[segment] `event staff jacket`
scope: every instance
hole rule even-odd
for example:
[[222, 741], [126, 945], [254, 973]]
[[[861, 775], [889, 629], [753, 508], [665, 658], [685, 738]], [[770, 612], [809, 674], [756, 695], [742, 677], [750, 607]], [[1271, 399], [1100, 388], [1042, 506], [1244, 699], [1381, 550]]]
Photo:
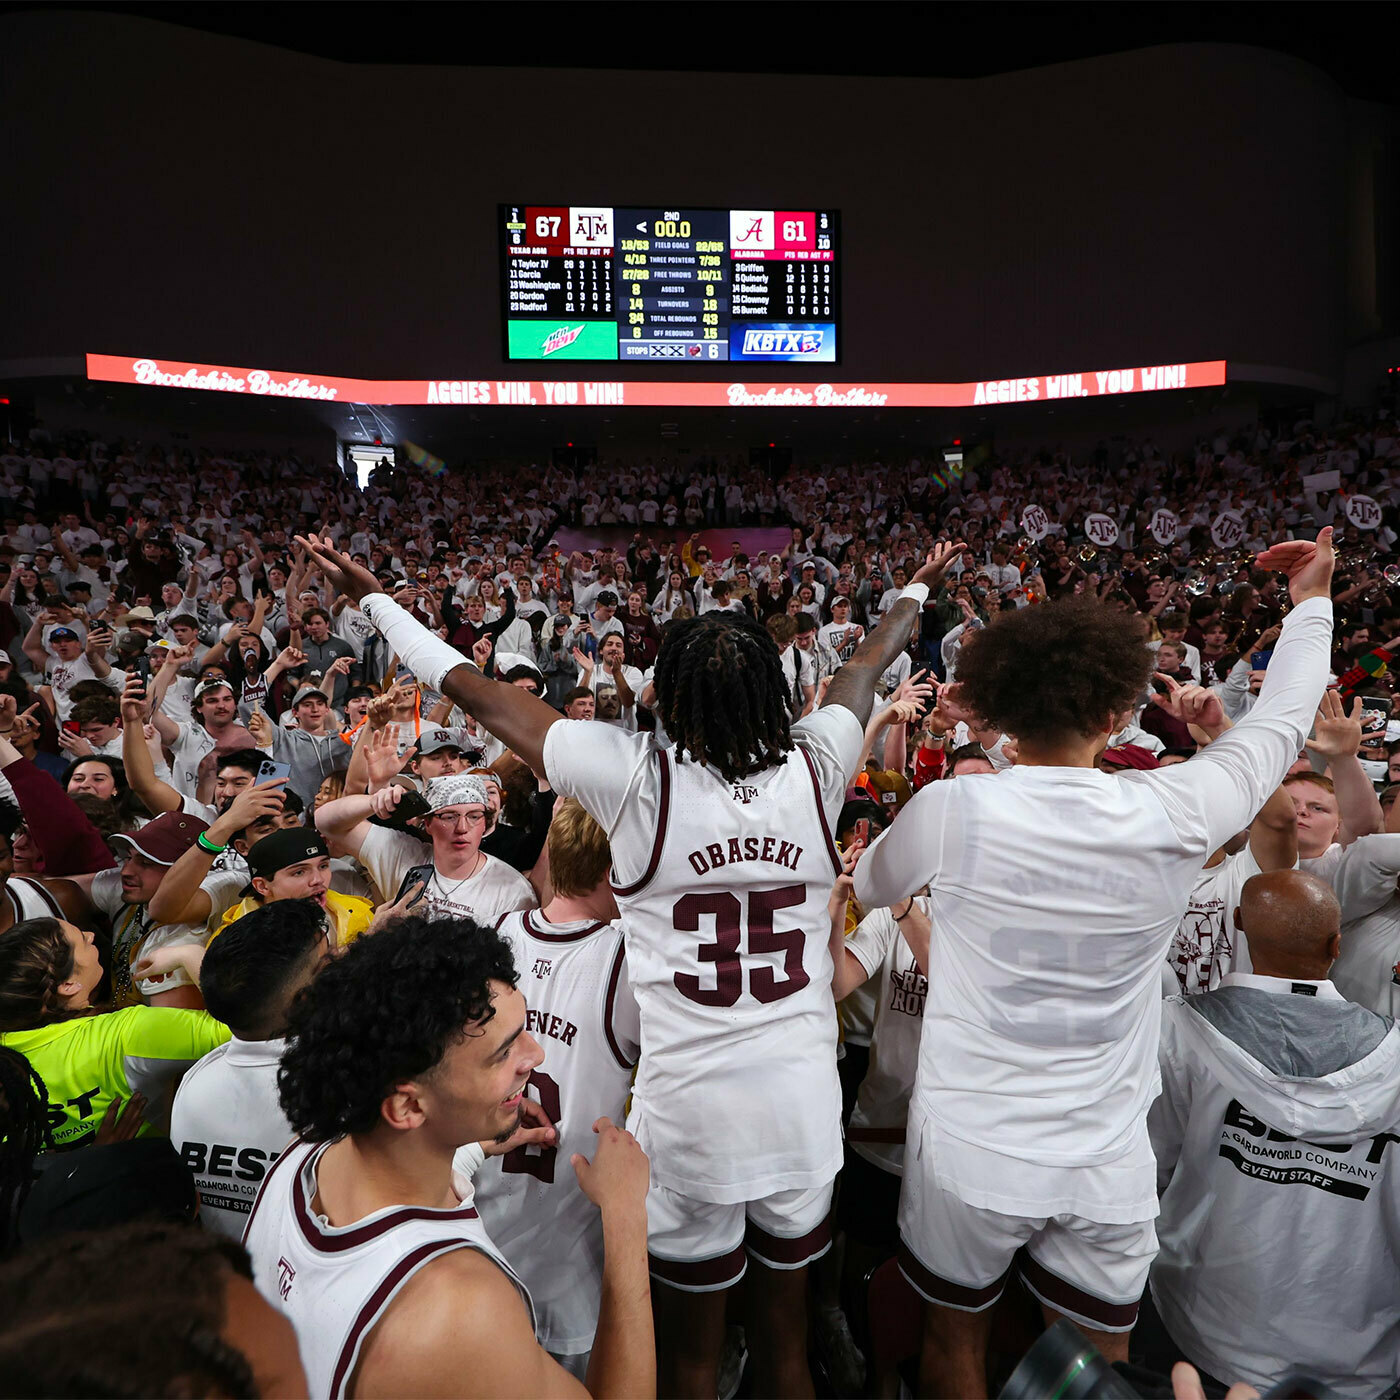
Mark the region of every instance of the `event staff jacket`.
[[1297, 1367], [1323, 1381], [1329, 1394], [1361, 1400], [1381, 1394], [1400, 1373], [1400, 1028], [1390, 1019], [1344, 1000], [1330, 981], [1298, 981], [1230, 972], [1216, 991], [1164, 1001], [1159, 1058], [1163, 1089], [1148, 1118], [1158, 1164], [1161, 1210], [1157, 1225], [1161, 1248], [1150, 1278], [1152, 1295], [1166, 1328], [1185, 1356], [1226, 1383], [1247, 1382], [1264, 1392]]
[[127, 1100], [137, 1090], [148, 1100], [147, 1117], [137, 1136], [163, 1136], [158, 1120], [164, 1117], [163, 1093], [185, 1070], [231, 1036], [229, 1030], [205, 1011], [140, 1005], [117, 1011], [74, 1017], [35, 1028], [1, 1033], [0, 1042], [26, 1056], [44, 1082], [48, 1093], [50, 1125], [57, 1148], [75, 1147], [94, 1134], [113, 1098]]

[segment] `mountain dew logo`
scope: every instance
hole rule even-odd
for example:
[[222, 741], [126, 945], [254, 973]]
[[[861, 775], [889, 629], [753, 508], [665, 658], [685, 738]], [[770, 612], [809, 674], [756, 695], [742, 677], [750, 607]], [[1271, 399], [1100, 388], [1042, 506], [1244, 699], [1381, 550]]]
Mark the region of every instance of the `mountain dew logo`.
[[566, 347], [576, 341], [583, 331], [585, 327], [581, 324], [575, 327], [562, 327], [549, 334], [542, 343], [542, 356], [546, 357]]
[[564, 322], [512, 320], [507, 322], [509, 358], [529, 360], [616, 360], [618, 356], [618, 328], [615, 320], [570, 320]]

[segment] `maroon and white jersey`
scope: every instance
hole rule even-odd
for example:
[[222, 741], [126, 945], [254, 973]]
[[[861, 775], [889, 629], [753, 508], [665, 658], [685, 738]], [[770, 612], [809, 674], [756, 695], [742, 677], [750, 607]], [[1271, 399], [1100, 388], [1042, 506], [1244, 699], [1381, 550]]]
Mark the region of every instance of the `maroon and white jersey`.
[[540, 1345], [556, 1355], [578, 1355], [591, 1350], [599, 1310], [603, 1264], [602, 1222], [598, 1208], [585, 1196], [569, 1163], [575, 1151], [591, 1159], [598, 1143], [591, 1126], [602, 1115], [621, 1122], [640, 1045], [639, 1011], [629, 984], [621, 928], [592, 920], [554, 925], [532, 910], [506, 914], [497, 929], [511, 947], [527, 1007], [527, 1028], [545, 1051], [544, 1063], [530, 1075], [530, 1090], [560, 1131], [558, 1146], [522, 1148], [488, 1160], [475, 1175], [476, 1204], [493, 1239], [515, 1264], [536, 1305]]
[[312, 1400], [338, 1400], [348, 1394], [363, 1343], [406, 1282], [424, 1265], [456, 1249], [473, 1248], [492, 1260], [515, 1285], [534, 1324], [534, 1311], [527, 1289], [491, 1241], [473, 1203], [471, 1180], [454, 1173], [454, 1188], [463, 1201], [457, 1209], [393, 1208], [377, 1212], [347, 1227], [332, 1227], [315, 1212], [316, 1168], [326, 1145], [297, 1142], [287, 1149], [265, 1177], [242, 1240], [253, 1262], [255, 1282], [263, 1297], [293, 1323]]
[[781, 764], [735, 783], [659, 744], [655, 738], [585, 721], [560, 721], [549, 728], [543, 757], [553, 788], [578, 799], [609, 834], [630, 978], [641, 1010], [642, 1054], [628, 1125], [651, 1157], [653, 1184], [699, 1200], [722, 1203], [754, 1201], [780, 1191], [819, 1187], [834, 1179], [842, 1158], [827, 900], [841, 863], [830, 832], [863, 742], [862, 725], [844, 706], [827, 706], [791, 727], [796, 747]]

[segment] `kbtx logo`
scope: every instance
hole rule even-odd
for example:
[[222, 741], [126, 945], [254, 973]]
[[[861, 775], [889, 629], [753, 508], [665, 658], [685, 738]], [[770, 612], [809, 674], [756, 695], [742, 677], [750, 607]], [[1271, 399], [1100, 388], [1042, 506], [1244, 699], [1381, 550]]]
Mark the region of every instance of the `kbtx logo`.
[[814, 357], [820, 354], [823, 346], [824, 330], [767, 330], [747, 329], [744, 334], [742, 349], [743, 355], [783, 355], [805, 357]]

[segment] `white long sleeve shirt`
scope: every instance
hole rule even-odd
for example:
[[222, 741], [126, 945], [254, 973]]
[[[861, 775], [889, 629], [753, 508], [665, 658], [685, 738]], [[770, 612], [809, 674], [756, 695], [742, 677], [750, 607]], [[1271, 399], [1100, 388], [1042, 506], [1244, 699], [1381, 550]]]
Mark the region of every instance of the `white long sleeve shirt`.
[[[1188, 763], [1116, 776], [1088, 768], [1027, 767], [925, 786], [856, 867], [855, 895], [866, 908], [888, 906], [928, 883], [935, 938], [915, 1098], [944, 1145], [932, 1170], [966, 1202], [1013, 1214], [1075, 1212], [1106, 1222], [1148, 1219], [1155, 1211], [1155, 1190], [1144, 1116], [1158, 1089], [1161, 963], [1206, 857], [1251, 821], [1295, 758], [1324, 689], [1333, 622], [1330, 599], [1300, 603], [1288, 617], [1258, 703], [1246, 719]], [[1099, 1173], [1086, 1199], [1074, 1169], [1090, 1166], [1123, 1168], [1112, 1180]]]

